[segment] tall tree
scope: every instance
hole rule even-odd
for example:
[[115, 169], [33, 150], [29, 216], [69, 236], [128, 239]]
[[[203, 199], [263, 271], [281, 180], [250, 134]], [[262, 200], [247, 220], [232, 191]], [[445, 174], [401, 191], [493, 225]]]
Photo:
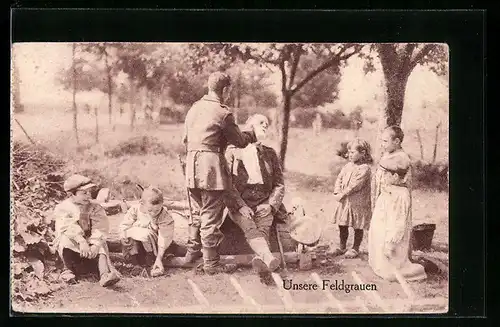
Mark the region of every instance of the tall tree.
[[12, 49], [12, 62], [11, 60], [12, 68], [12, 78], [11, 76], [12, 84], [12, 98], [13, 112], [16, 113], [22, 112], [24, 110], [23, 106], [21, 102], [20, 93], [20, 82], [18, 57], [16, 55], [15, 46]]
[[[315, 78], [330, 68], [341, 65], [352, 56], [358, 53], [364, 45], [350, 43], [340, 44], [279, 44], [275, 43], [267, 44], [220, 44], [191, 45], [191, 55], [198, 60], [192, 60], [194, 68], [202, 69], [205, 62], [215, 56], [221, 59], [222, 67], [229, 67], [238, 57], [245, 62], [257, 63], [263, 65], [269, 65], [280, 72], [281, 78], [281, 101], [278, 118], [279, 140], [280, 146], [279, 157], [284, 168], [288, 142], [288, 135], [292, 100], [297, 93]], [[302, 71], [300, 63], [303, 58], [312, 56], [314, 65]]]
[[76, 102], [77, 82], [77, 67], [76, 50], [77, 44], [73, 42], [72, 47], [72, 69], [71, 67], [72, 75], [72, 98], [73, 120], [73, 129], [75, 136], [77, 146], [79, 146], [78, 125], [78, 115]]
[[[372, 48], [379, 57], [385, 79], [385, 83], [387, 98], [387, 105], [383, 113], [381, 121], [381, 128], [393, 125], [401, 125], [405, 96], [406, 88], [409, 76], [417, 65], [426, 65], [437, 74], [443, 76], [447, 76], [448, 72], [448, 53], [446, 45], [440, 44], [402, 43], [397, 44], [384, 43], [373, 45]], [[373, 70], [372, 57], [368, 56], [367, 71]]]

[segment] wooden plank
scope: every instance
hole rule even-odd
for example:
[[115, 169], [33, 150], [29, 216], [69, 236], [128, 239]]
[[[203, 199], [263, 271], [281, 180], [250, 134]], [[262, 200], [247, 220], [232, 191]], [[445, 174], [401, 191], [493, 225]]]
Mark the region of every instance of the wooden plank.
[[208, 301], [199, 288], [191, 279], [189, 279], [187, 280], [193, 291], [195, 297], [201, 305], [208, 307], [210, 306], [209, 302]]
[[[326, 296], [331, 304], [338, 308], [340, 312], [345, 312], [345, 309], [341, 302], [328, 290], [323, 290], [323, 291]], [[322, 280], [318, 274], [316, 273], [311, 273], [312, 278], [321, 289], [323, 286]]]
[[[251, 266], [251, 262], [254, 256], [253, 254], [244, 254], [240, 255], [221, 255], [221, 261], [224, 263], [231, 263], [236, 264], [240, 266], [249, 267]], [[174, 257], [170, 257], [164, 258], [163, 263], [166, 268], [193, 268], [203, 261], [200, 259], [193, 263], [184, 263], [183, 257], [176, 256]], [[299, 260], [297, 252], [285, 252], [285, 260], [289, 263], [295, 263]], [[110, 257], [113, 262], [125, 262], [122, 253], [110, 253]], [[274, 257], [279, 257], [280, 253], [273, 253]]]
[[[373, 298], [378, 306], [382, 308], [385, 312], [388, 312], [388, 308], [376, 290], [369, 291], [365, 290], [363, 292], [364, 294]], [[353, 271], [352, 274], [353, 277], [357, 284], [365, 284], [363, 281], [355, 271]]]
[[230, 279], [231, 283], [238, 293], [246, 303], [252, 305], [257, 311], [261, 312], [262, 310], [261, 306], [250, 296], [246, 293], [236, 279], [232, 276], [230, 276]]

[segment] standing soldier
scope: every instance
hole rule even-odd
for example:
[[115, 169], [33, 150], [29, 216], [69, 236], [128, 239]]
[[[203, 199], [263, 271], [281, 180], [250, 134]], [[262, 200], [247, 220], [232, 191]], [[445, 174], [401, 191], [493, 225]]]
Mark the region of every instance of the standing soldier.
[[199, 218], [194, 218], [189, 224], [188, 251], [184, 259], [186, 263], [194, 261], [203, 255], [203, 269], [206, 273], [211, 275], [223, 272], [230, 273], [236, 271], [236, 265], [229, 264], [225, 265], [221, 263], [218, 248], [223, 238], [222, 234], [219, 229], [223, 221], [223, 216], [225, 191], [231, 187], [230, 178], [224, 153], [229, 143], [241, 149], [256, 141], [255, 132], [241, 132], [236, 123], [233, 115], [226, 106], [222, 104], [224, 91], [230, 86], [230, 77], [222, 72], [215, 72], [208, 77], [208, 94], [195, 103], [188, 112], [186, 116], [183, 142], [185, 143], [187, 152], [186, 165], [186, 181], [191, 197], [197, 204], [200, 210]]

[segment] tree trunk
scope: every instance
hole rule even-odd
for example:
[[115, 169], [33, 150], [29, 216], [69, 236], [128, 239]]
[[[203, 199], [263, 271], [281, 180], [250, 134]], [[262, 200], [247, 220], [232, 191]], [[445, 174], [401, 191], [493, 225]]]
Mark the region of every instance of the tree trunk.
[[132, 131], [134, 130], [135, 116], [136, 107], [135, 104], [135, 84], [133, 80], [131, 80], [130, 83], [129, 97], [130, 113], [130, 130]]
[[418, 141], [419, 142], [420, 150], [421, 159], [424, 160], [424, 151], [423, 144], [419, 130], [417, 128], [416, 132]]
[[[110, 126], [112, 123], [112, 91], [113, 93], [112, 86], [111, 67], [109, 66], [108, 55], [106, 50], [104, 50], [105, 60], [106, 69], [107, 73], [108, 95], [108, 122]], [[113, 129], [114, 131], [114, 127], [113, 125]]]
[[280, 146], [280, 158], [283, 170], [285, 170], [285, 159], [287, 150], [289, 125], [291, 105], [291, 95], [287, 94], [283, 94], [283, 104], [281, 110], [281, 115], [279, 115], [279, 128], [280, 132], [278, 137]]
[[437, 155], [437, 151], [439, 136], [439, 130], [441, 123], [439, 123], [436, 127], [435, 138], [435, 140], [434, 144], [432, 162], [435, 163]]
[[78, 133], [78, 122], [76, 100], [76, 72], [75, 59], [76, 45], [77, 44], [73, 43], [72, 50], [72, 71], [73, 93], [72, 97], [73, 113], [73, 130], [74, 132], [77, 145], [78, 146], [80, 145]]
[[14, 50], [12, 53], [13, 54], [12, 63], [13, 68], [12, 69], [12, 98], [13, 112], [15, 113], [19, 113], [24, 111], [24, 109], [21, 103], [20, 98], [20, 79], [17, 58], [14, 54]]
[[97, 105], [95, 108], [94, 106], [95, 122], [95, 142], [98, 143], [99, 143], [99, 131], [98, 114], [98, 110]]
[[409, 72], [404, 72], [395, 76], [391, 77], [386, 76], [387, 105], [384, 112], [382, 123], [384, 128], [390, 126], [400, 126], [402, 119], [402, 114], [404, 105], [405, 93], [407, 83], [409, 75]]

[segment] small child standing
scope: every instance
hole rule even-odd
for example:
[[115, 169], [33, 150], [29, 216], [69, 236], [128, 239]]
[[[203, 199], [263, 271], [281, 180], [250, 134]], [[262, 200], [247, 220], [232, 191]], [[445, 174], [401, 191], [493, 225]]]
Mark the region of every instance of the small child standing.
[[54, 209], [56, 238], [54, 244], [64, 264], [64, 269], [59, 278], [68, 283], [75, 283], [77, 276], [84, 269], [99, 273], [101, 286], [106, 287], [113, 285], [120, 280], [120, 275], [110, 261], [106, 238], [108, 231], [108, 221], [104, 209], [98, 204], [91, 201], [91, 191], [96, 185], [92, 183], [90, 179], [81, 175], [73, 175], [64, 182], [64, 190], [70, 194], [69, 198], [58, 204]]
[[139, 203], [131, 207], [125, 215], [119, 227], [124, 256], [126, 259], [142, 266], [150, 265], [152, 260], [148, 260], [154, 256], [155, 260], [151, 268], [151, 276], [156, 277], [164, 274], [165, 270], [162, 261], [164, 255], [168, 247], [172, 244], [174, 231], [174, 221], [171, 216], [163, 205], [163, 194], [158, 188], [150, 186], [142, 192], [141, 199]]
[[[359, 249], [363, 236], [364, 230], [369, 228], [371, 213], [371, 170], [370, 165], [373, 161], [371, 154], [371, 149], [369, 143], [361, 139], [355, 139], [348, 144], [348, 154], [349, 162], [342, 169], [336, 180], [334, 188], [334, 199], [339, 202], [334, 213], [334, 223], [339, 224], [340, 244], [337, 249], [330, 253], [336, 256], [344, 254], [346, 258], [356, 258], [359, 254]], [[352, 249], [347, 250], [347, 241], [349, 234], [348, 227], [354, 228], [354, 243]]]

